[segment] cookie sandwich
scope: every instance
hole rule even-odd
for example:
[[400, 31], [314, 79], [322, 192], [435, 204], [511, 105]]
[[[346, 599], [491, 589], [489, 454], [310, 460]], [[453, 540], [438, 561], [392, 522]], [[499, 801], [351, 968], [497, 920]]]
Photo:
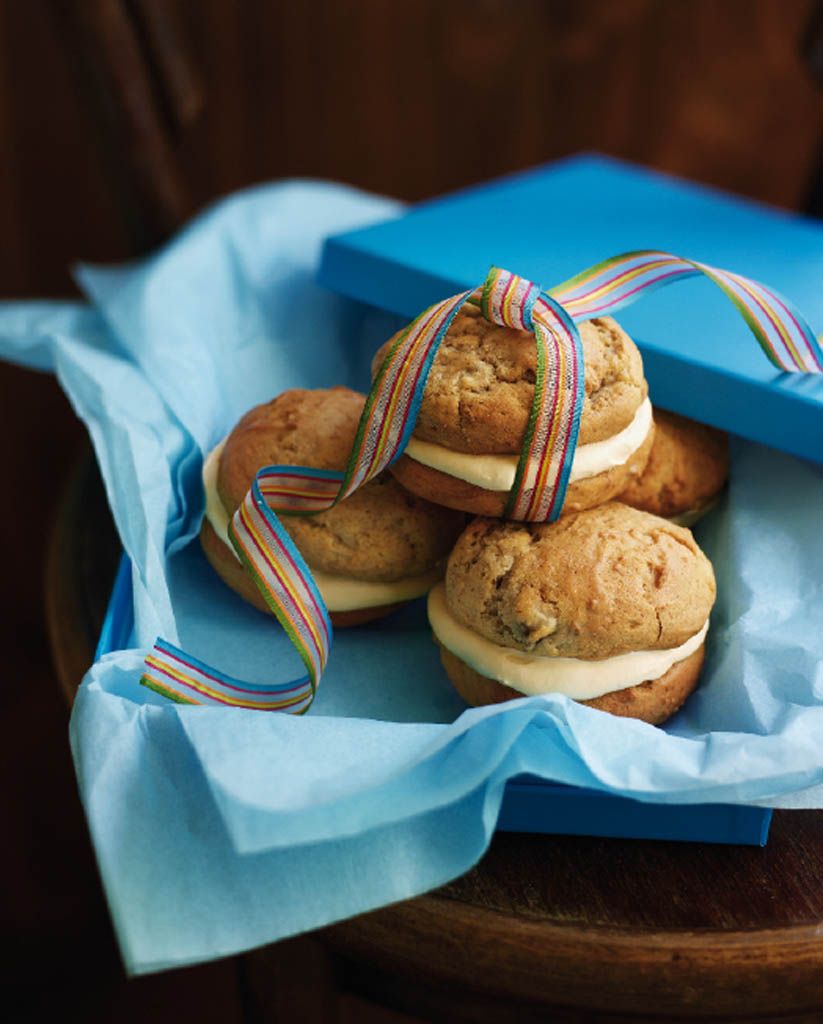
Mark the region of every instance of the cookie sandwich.
[[[391, 475], [383, 473], [333, 508], [313, 516], [278, 515], [308, 564], [336, 626], [354, 625], [386, 615], [402, 604], [426, 593], [442, 575], [445, 559], [466, 520], [463, 516], [406, 492]], [[265, 602], [235, 552], [228, 535], [228, 525], [260, 468], [272, 464], [309, 466], [318, 469], [341, 471], [346, 467], [365, 400], [364, 396], [343, 386], [324, 390], [290, 390], [249, 411], [205, 460], [203, 476], [206, 499], [206, 513], [199, 537], [210, 564], [228, 585], [255, 607], [268, 612]]]
[[675, 414], [655, 409], [655, 434], [649, 459], [642, 473], [634, 478], [618, 498], [621, 502], [672, 520], [684, 526], [691, 526], [713, 507], [727, 479], [729, 470], [729, 450], [728, 437], [724, 432]]
[[590, 510], [569, 514], [550, 524], [530, 524], [479, 518], [462, 533], [450, 557], [445, 579], [429, 593], [429, 617], [445, 670], [460, 695], [471, 705], [491, 704], [529, 695], [560, 693], [598, 709], [658, 725], [676, 712], [697, 685], [715, 592], [713, 568], [687, 529], [614, 501]]
[[[390, 469], [407, 490], [441, 505], [485, 516], [502, 516], [513, 481], [534, 395], [536, 351], [532, 334], [489, 322], [476, 307], [467, 304], [459, 311], [440, 345], [426, 384], [414, 432], [404, 454]], [[600, 318], [579, 325], [585, 362], [585, 394], [575, 455], [563, 512], [577, 511], [601, 504], [619, 494], [642, 472], [651, 449], [654, 427], [640, 352], [625, 331], [611, 318]], [[372, 366], [376, 375], [395, 338], [378, 350]]]

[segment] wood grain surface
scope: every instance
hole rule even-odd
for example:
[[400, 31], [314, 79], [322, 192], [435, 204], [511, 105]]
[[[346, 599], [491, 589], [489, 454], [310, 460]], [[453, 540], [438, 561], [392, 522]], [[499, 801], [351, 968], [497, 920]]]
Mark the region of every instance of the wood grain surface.
[[[823, 815], [815, 812], [777, 813], [769, 845], [764, 849], [580, 838], [497, 834], [478, 868], [435, 893], [335, 926], [322, 934], [335, 950], [366, 965], [365, 976], [377, 965], [384, 975], [418, 982], [425, 976], [434, 987], [466, 989], [504, 1004], [516, 996], [518, 1002], [635, 1014], [739, 1017], [796, 1012], [823, 1013]], [[470, 1019], [498, 1020], [492, 1013]]]
[[[182, 0], [0, 0], [0, 134], [6, 144], [0, 164], [0, 295], [65, 293], [71, 286], [68, 268], [79, 259], [114, 260], [133, 255], [134, 223], [201, 207], [219, 194], [262, 180], [290, 175], [322, 176], [413, 201], [583, 149], [597, 149], [789, 207], [805, 206], [821, 150], [821, 96], [814, 33], [815, 0], [619, 0], [447, 0], [317, 0], [313, 2]], [[121, 31], [124, 10], [138, 26], [136, 39]]]

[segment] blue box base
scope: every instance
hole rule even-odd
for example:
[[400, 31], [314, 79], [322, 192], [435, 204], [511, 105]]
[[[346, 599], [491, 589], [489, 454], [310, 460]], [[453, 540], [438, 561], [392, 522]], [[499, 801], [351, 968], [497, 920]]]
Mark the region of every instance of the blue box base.
[[497, 824], [499, 831], [596, 836], [603, 837], [708, 842], [712, 843], [766, 846], [772, 810], [755, 807], [714, 804], [686, 805], [645, 803], [596, 791], [547, 783], [537, 778], [521, 775], [507, 784]]

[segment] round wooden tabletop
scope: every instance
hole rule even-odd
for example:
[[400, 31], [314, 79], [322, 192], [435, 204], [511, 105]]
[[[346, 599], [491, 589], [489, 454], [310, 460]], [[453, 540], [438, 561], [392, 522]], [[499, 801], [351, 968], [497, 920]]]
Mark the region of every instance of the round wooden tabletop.
[[[716, 1019], [726, 1021], [823, 1021], [823, 812], [776, 812], [767, 848], [498, 833], [481, 862], [471, 872], [434, 892], [327, 928], [313, 935], [330, 953], [339, 983], [374, 1002], [429, 1021], [671, 1021]], [[49, 556], [48, 619], [56, 663], [66, 694], [71, 697], [91, 659], [117, 562], [118, 547], [99, 477], [90, 454], [80, 463], [60, 507]], [[277, 948], [252, 954], [259, 972]]]

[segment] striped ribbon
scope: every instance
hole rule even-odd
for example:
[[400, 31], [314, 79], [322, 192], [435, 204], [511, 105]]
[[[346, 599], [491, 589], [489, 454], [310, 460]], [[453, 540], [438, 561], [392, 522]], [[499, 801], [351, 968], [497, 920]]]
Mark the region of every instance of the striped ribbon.
[[790, 302], [764, 285], [732, 272], [656, 250], [637, 250], [613, 257], [595, 265], [551, 289], [550, 293], [568, 312], [576, 322], [616, 312], [661, 287], [677, 281], [703, 275], [719, 287], [741, 314], [769, 360], [778, 368], [787, 372], [816, 374], [823, 372], [823, 353], [819, 341], [806, 321]]
[[229, 526], [229, 537], [242, 562], [252, 577], [268, 606], [281, 624], [306, 667], [307, 674], [281, 684], [257, 685], [241, 681], [206, 665], [160, 638], [146, 659], [140, 683], [178, 703], [218, 705], [304, 713], [311, 704], [327, 661], [332, 640], [332, 627], [325, 604], [306, 562], [263, 497], [262, 484], [281, 467], [266, 467], [259, 472]]
[[[549, 295], [543, 295], [534, 283], [498, 268], [492, 268], [480, 293], [479, 304], [483, 316], [492, 322], [534, 334], [537, 354], [534, 395], [514, 482], [505, 511], [506, 518], [533, 521], [553, 521], [561, 512], [575, 450], [584, 396], [584, 370], [582, 346], [576, 324], [559, 303]], [[468, 301], [477, 301], [474, 293]]]
[[612, 257], [544, 293], [533, 282], [493, 267], [483, 286], [437, 303], [418, 316], [396, 339], [377, 374], [366, 401], [345, 472], [332, 472], [292, 466], [271, 466], [261, 469], [230, 525], [229, 534], [236, 551], [303, 661], [307, 674], [279, 685], [254, 685], [221, 673], [160, 639], [146, 659], [141, 683], [173, 701], [302, 713], [310, 707], [329, 655], [333, 632], [327, 609], [306, 563], [274, 514], [311, 515], [328, 509], [382, 472], [402, 454], [414, 429], [428, 375], [439, 346], [460, 307], [467, 301], [478, 306], [487, 320], [534, 334], [537, 357], [534, 396], [506, 516], [529, 521], [552, 521], [561, 513], [576, 445], [584, 394], [584, 364], [577, 322], [612, 313], [664, 285], [701, 274], [709, 278], [733, 301], [772, 364], [785, 372], [823, 373], [823, 352], [808, 324], [790, 303], [766, 287], [737, 274], [650, 249]]
[[277, 710], [301, 713], [309, 708], [313, 697], [313, 691], [307, 675], [288, 684], [269, 686], [245, 682], [220, 672], [170, 644], [158, 638], [151, 653], [146, 658], [140, 683], [176, 703], [186, 704], [226, 706], [268, 711]]

